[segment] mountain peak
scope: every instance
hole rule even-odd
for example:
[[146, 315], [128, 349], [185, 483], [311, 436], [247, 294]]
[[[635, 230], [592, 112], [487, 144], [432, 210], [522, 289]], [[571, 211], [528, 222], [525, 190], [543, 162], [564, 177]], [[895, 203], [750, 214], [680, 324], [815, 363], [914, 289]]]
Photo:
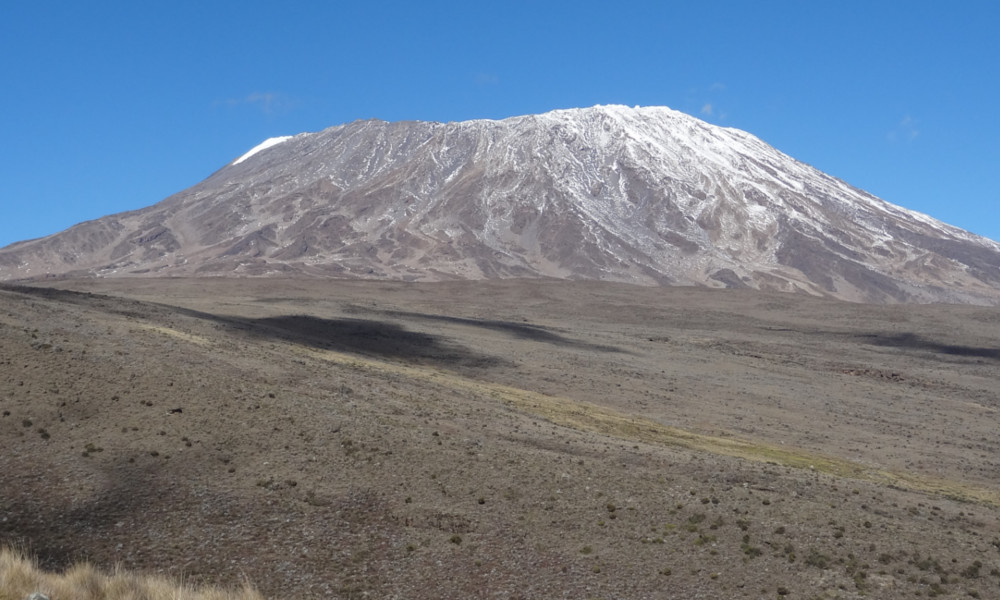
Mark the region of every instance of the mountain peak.
[[994, 303], [1000, 299], [1000, 245], [884, 201], [789, 157], [744, 131], [716, 126], [668, 108], [609, 105], [493, 120], [451, 123], [358, 121], [319, 132], [267, 139], [206, 180], [151, 207], [82, 224], [60, 234], [0, 249], [0, 280], [49, 275], [98, 276], [202, 275], [227, 276], [307, 275], [415, 280], [541, 277], [614, 280], [647, 285], [698, 285], [787, 291], [874, 302], [941, 301]]

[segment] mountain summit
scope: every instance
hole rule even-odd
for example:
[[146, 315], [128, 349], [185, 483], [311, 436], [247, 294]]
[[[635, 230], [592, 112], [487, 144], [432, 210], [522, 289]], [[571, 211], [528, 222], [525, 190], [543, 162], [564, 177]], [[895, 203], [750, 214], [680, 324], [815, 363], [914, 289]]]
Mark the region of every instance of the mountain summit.
[[239, 276], [300, 275], [421, 280], [542, 277], [623, 281], [649, 285], [700, 285], [790, 291], [868, 302], [1000, 302], [1000, 244], [886, 202], [789, 157], [744, 131], [715, 126], [664, 107], [599, 106], [497, 120], [477, 120], [455, 123], [359, 121], [312, 133], [268, 139], [193, 187], [147, 208], [82, 223], [52, 236], [14, 244], [0, 250], [0, 280], [55, 276]]

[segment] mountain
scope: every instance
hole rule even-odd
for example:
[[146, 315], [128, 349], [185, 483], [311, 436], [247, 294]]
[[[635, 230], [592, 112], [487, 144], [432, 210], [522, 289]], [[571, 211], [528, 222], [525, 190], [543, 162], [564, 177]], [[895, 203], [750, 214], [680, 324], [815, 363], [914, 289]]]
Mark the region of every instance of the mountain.
[[599, 106], [504, 119], [452, 123], [359, 121], [311, 133], [267, 140], [200, 183], [153, 206], [84, 223], [48, 237], [17, 243], [0, 250], [0, 280], [56, 276], [251, 276], [292, 275], [423, 280], [541, 277], [609, 280], [651, 285], [698, 285], [798, 292], [864, 302], [951, 302], [1000, 303], [1000, 244], [881, 200], [781, 153], [747, 132], [715, 126], [664, 107]]

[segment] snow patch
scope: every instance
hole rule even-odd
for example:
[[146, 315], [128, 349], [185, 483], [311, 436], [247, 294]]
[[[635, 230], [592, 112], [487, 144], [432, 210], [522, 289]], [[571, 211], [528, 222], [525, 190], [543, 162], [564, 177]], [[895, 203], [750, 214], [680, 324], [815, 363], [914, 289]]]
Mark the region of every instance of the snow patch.
[[291, 139], [294, 136], [281, 136], [268, 139], [254, 147], [246, 153], [231, 163], [233, 165], [237, 165], [258, 153], [266, 149]]

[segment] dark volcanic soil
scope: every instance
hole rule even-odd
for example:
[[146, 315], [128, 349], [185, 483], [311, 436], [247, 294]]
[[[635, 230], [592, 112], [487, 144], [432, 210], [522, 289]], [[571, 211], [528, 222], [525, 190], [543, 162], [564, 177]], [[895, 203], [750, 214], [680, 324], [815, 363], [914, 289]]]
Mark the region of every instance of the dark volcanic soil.
[[185, 577], [190, 582], [236, 583], [245, 575], [274, 598], [807, 598], [1000, 597], [1000, 309], [961, 306], [869, 306], [747, 291], [641, 288], [611, 284], [523, 281], [420, 284], [291, 280], [160, 280], [60, 281], [47, 287], [0, 289], [0, 543], [26, 544], [50, 568], [81, 560]]

